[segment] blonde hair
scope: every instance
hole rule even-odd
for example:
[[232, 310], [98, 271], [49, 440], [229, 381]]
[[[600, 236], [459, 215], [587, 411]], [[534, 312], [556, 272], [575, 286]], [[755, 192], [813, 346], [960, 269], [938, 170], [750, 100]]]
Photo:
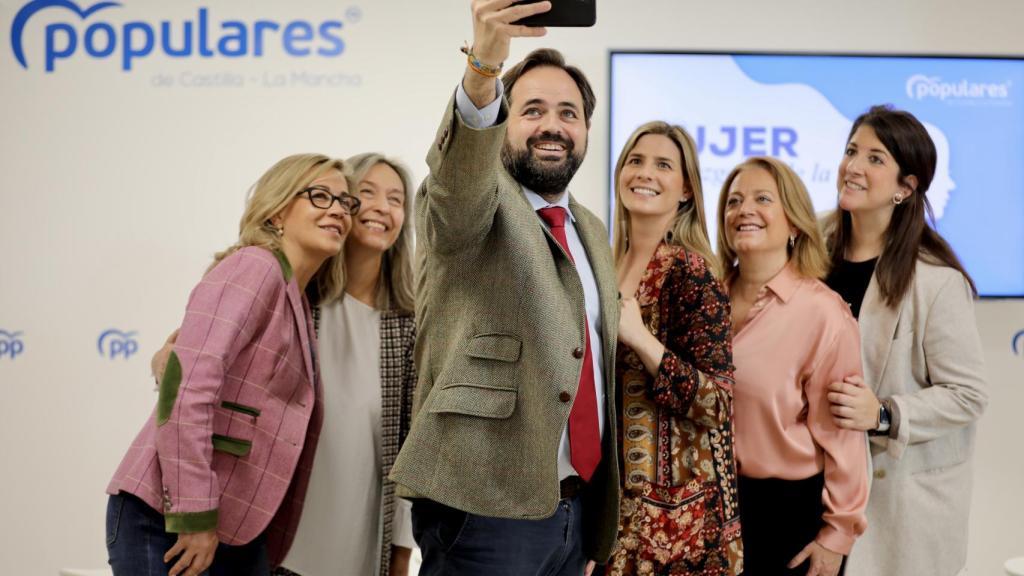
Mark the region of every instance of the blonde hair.
[[718, 203], [717, 219], [718, 229], [717, 235], [718, 251], [723, 265], [725, 282], [731, 282], [737, 273], [737, 254], [727, 242], [724, 219], [727, 200], [732, 183], [743, 170], [757, 168], [767, 171], [772, 177], [778, 189], [781, 204], [788, 222], [798, 230], [793, 246], [789, 250], [789, 261], [794, 263], [798, 273], [804, 276], [819, 279], [824, 278], [829, 269], [827, 251], [815, 215], [812, 202], [805, 186], [799, 177], [788, 165], [777, 159], [766, 157], [751, 157], [735, 167], [724, 181]]
[[682, 127], [659, 121], [653, 121], [642, 125], [634, 131], [625, 144], [616, 163], [614, 175], [615, 197], [615, 226], [613, 238], [613, 256], [618, 263], [628, 249], [631, 226], [627, 210], [622, 201], [619, 178], [627, 157], [642, 136], [649, 135], [661, 135], [670, 139], [678, 148], [683, 164], [684, 189], [691, 192], [691, 200], [681, 203], [665, 234], [665, 242], [699, 254], [706, 262], [709, 269], [718, 277], [720, 270], [719, 262], [712, 251], [707, 229], [697, 150], [693, 138]]
[[[295, 198], [295, 194], [330, 170], [336, 170], [345, 174], [345, 165], [343, 161], [320, 154], [296, 154], [280, 160], [265, 172], [249, 191], [245, 210], [240, 221], [238, 239], [236, 243], [215, 255], [211, 269], [224, 258], [241, 248], [249, 246], [260, 246], [272, 251], [281, 251], [281, 238], [270, 224], [270, 219], [286, 207]], [[323, 263], [311, 280], [309, 291], [320, 301], [327, 301], [341, 296], [345, 283], [345, 273], [343, 256], [339, 254], [330, 257]]]
[[346, 162], [350, 172], [350, 177], [353, 187], [357, 187], [371, 169], [381, 163], [391, 168], [398, 174], [404, 189], [404, 223], [394, 244], [384, 253], [378, 281], [377, 306], [379, 310], [393, 310], [412, 315], [415, 307], [415, 296], [413, 262], [413, 201], [414, 195], [411, 178], [408, 170], [402, 163], [378, 153], [365, 153], [350, 157]]

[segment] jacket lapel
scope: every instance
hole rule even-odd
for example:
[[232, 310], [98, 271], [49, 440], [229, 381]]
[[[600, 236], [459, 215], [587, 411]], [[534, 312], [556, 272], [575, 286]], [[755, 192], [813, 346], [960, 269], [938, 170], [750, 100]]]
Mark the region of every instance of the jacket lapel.
[[402, 339], [398, 337], [401, 333], [401, 315], [393, 311], [382, 311], [380, 317], [380, 349], [379, 356], [381, 379], [382, 414], [390, 414], [394, 403], [401, 396], [402, 370], [403, 355], [401, 350], [403, 343]]
[[884, 374], [902, 307], [902, 302], [898, 309], [893, 309], [885, 304], [878, 286], [876, 275], [873, 274], [863, 300], [859, 316], [859, 327], [861, 332], [862, 358], [866, 383], [877, 392]]
[[[601, 303], [602, 321], [602, 338], [606, 372], [605, 381], [614, 381], [614, 373], [611, 368], [616, 348], [619, 308], [616, 275], [610, 255], [609, 241], [602, 226], [591, 225], [590, 218], [583, 216], [577, 218], [577, 230], [588, 256], [588, 260], [594, 273]], [[570, 196], [569, 205], [574, 214], [583, 215], [577, 202]]]
[[306, 373], [311, 385], [316, 386], [314, 375], [312, 355], [313, 350], [308, 327], [306, 310], [303, 304], [302, 296], [299, 292], [297, 283], [293, 280], [286, 285], [286, 295], [293, 312], [293, 316], [299, 335]]

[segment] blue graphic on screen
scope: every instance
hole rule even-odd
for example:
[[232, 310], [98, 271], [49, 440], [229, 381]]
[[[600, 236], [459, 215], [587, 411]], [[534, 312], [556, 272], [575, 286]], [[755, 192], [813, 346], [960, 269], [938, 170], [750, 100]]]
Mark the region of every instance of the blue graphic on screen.
[[927, 194], [935, 212], [937, 229], [952, 245], [985, 296], [1024, 296], [1024, 180], [1019, 176], [1024, 155], [1024, 60], [1000, 59], [778, 55], [655, 54], [616, 53], [612, 55], [611, 169], [630, 132], [642, 123], [657, 119], [683, 125], [698, 143], [710, 233], [714, 245], [717, 199], [723, 180], [734, 166], [750, 155], [771, 155], [788, 162], [803, 179], [819, 212], [834, 209], [836, 202], [836, 171], [853, 119], [873, 104], [888, 103], [911, 112], [924, 123], [936, 145], [939, 157], [935, 178]]

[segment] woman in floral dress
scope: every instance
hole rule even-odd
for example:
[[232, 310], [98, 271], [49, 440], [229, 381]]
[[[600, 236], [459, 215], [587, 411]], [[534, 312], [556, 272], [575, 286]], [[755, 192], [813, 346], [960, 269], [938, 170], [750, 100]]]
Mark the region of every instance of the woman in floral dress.
[[695, 141], [680, 127], [653, 121], [640, 127], [631, 135], [616, 164], [616, 224], [614, 246], [622, 304], [617, 370], [620, 416], [623, 491], [618, 544], [605, 572], [611, 575], [705, 576], [736, 575], [742, 571], [742, 551], [737, 501], [732, 419], [732, 368], [729, 301], [714, 273], [717, 267], [708, 239]]

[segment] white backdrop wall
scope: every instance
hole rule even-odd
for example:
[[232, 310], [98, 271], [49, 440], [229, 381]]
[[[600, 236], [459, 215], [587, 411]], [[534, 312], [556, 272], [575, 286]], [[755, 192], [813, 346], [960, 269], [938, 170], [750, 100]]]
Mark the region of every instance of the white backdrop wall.
[[[418, 180], [426, 174], [423, 158], [464, 62], [456, 48], [471, 37], [468, 0], [355, 0], [349, 1], [125, 0], [82, 18], [66, 8], [50, 6], [20, 20], [28, 0], [0, 1], [0, 240], [4, 250], [0, 276], [0, 457], [5, 467], [0, 486], [0, 573], [53, 576], [59, 568], [104, 566], [103, 522], [106, 481], [155, 400], [147, 359], [180, 320], [187, 295], [215, 252], [233, 241], [248, 186], [277, 159], [299, 151], [320, 151], [338, 157], [378, 149], [406, 160]], [[607, 61], [609, 49], [774, 50], [1024, 55], [1024, 1], [984, 0], [968, 4], [949, 0], [777, 1], [602, 0], [596, 28], [552, 31], [546, 39], [515, 42], [511, 61], [542, 44], [558, 48], [588, 73], [599, 96], [588, 157], [572, 186], [577, 197], [601, 216], [607, 213]], [[971, 574], [999, 574], [1003, 559], [1024, 553], [1024, 460], [1018, 414], [1024, 403], [1024, 337], [1011, 342], [1024, 327], [1024, 301], [985, 301], [977, 307], [992, 386], [992, 403], [979, 429], [970, 562]], [[274, 21], [281, 29], [265, 33], [262, 57], [250, 40], [243, 56], [164, 56], [159, 42], [160, 21], [171, 22], [174, 48], [181, 44], [183, 22], [192, 21], [197, 44], [201, 17], [207, 20], [213, 47], [225, 21]], [[153, 53], [133, 59], [124, 71], [125, 25], [135, 49], [144, 44], [145, 31], [135, 21], [157, 29]], [[289, 55], [284, 46], [285, 26], [296, 20], [311, 22], [314, 40], [302, 41], [302, 23], [292, 30], [292, 50], [313, 49], [310, 56]], [[115, 47], [105, 58], [108, 37], [103, 22], [115, 32]], [[334, 20], [343, 23], [322, 37], [318, 26]], [[316, 50], [337, 51], [336, 36], [345, 44], [339, 55], [318, 56]], [[109, 335], [100, 349], [100, 335], [111, 328], [129, 336]], [[16, 59], [13, 46], [21, 43], [25, 66]], [[53, 70], [46, 71], [48, 36]]]

